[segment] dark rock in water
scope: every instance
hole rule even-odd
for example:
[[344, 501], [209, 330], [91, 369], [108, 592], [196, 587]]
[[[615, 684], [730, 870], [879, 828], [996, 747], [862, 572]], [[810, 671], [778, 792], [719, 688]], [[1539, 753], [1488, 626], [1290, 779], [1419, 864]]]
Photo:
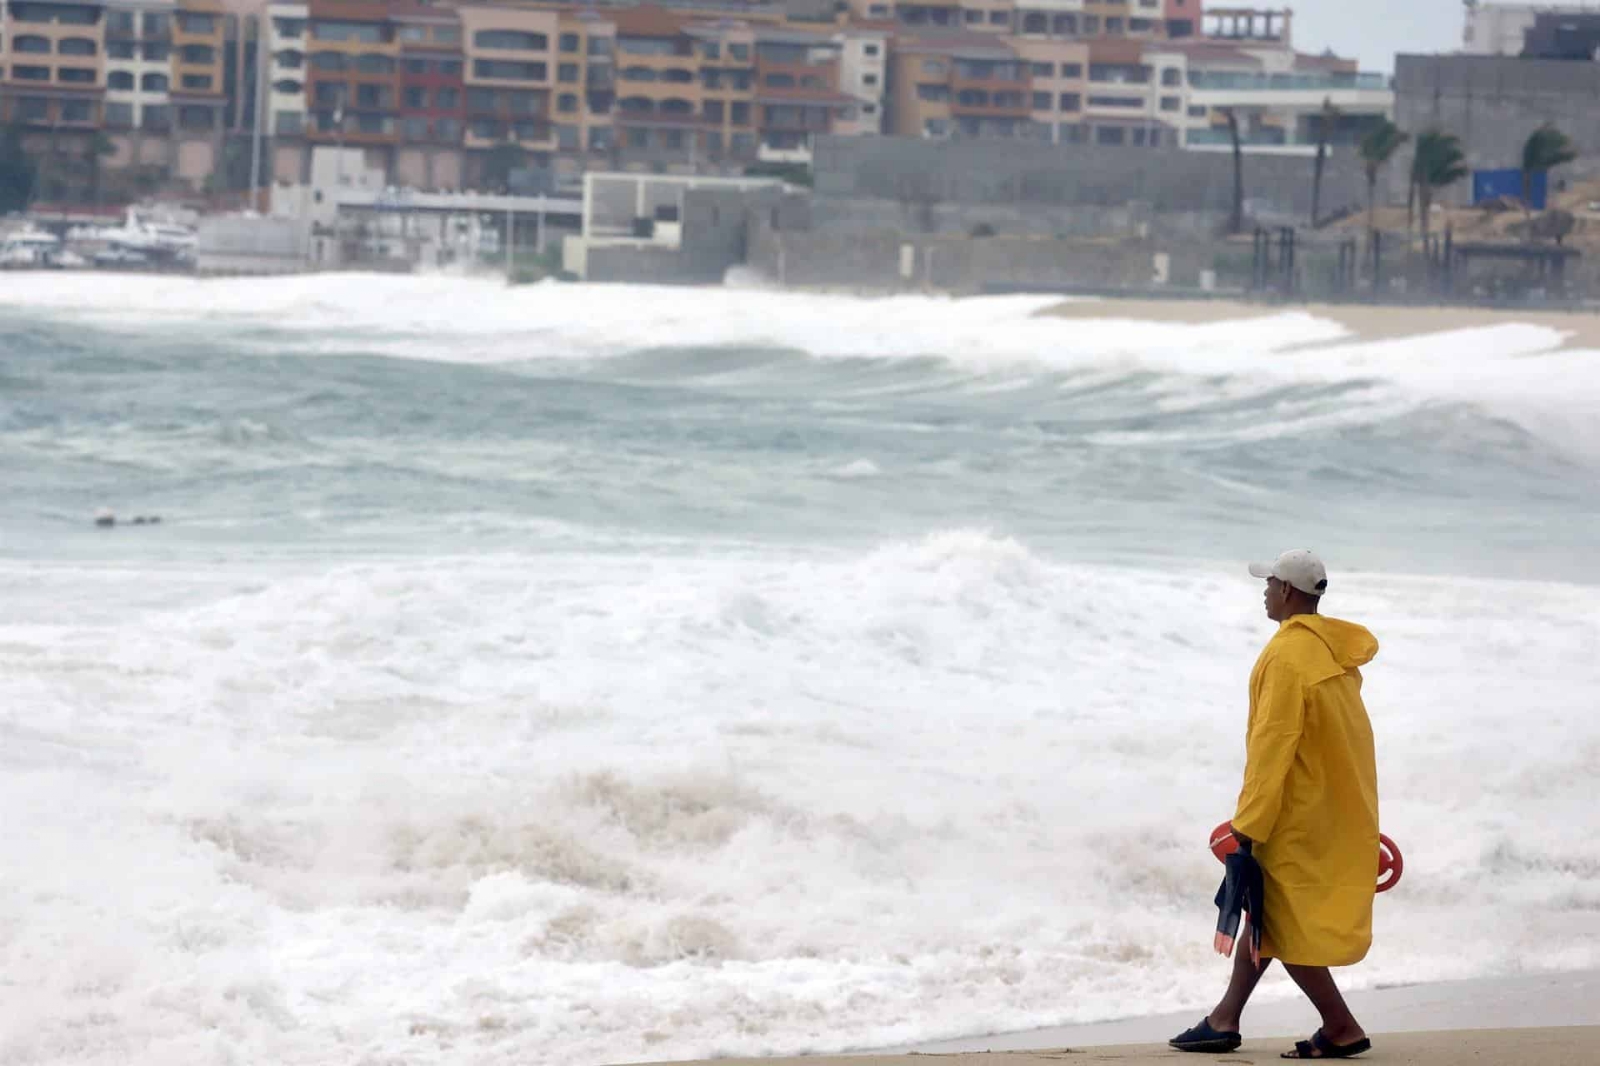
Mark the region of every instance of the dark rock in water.
[[103, 511], [97, 515], [94, 521], [96, 526], [102, 528], [109, 528], [115, 526], [116, 522], [115, 516], [112, 513]]
[[[95, 516], [94, 523], [98, 528], [111, 528], [116, 526], [118, 522], [114, 514], [108, 510], [102, 510]], [[138, 515], [125, 524], [134, 526], [153, 525], [161, 524], [162, 518], [158, 515]]]

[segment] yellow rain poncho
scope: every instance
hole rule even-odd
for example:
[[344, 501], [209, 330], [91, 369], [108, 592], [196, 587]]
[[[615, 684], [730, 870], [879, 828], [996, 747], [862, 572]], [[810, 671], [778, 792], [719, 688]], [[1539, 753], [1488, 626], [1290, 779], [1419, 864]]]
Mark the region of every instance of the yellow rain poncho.
[[1373, 734], [1361, 696], [1360, 667], [1373, 659], [1379, 646], [1371, 633], [1362, 626], [1318, 615], [1298, 615], [1284, 621], [1257, 661], [1251, 676], [1246, 768], [1233, 828], [1257, 843], [1253, 851], [1263, 870], [1265, 885], [1262, 956], [1306, 966], [1345, 966], [1361, 961], [1370, 947], [1372, 910], [1379, 860], [1378, 796]]

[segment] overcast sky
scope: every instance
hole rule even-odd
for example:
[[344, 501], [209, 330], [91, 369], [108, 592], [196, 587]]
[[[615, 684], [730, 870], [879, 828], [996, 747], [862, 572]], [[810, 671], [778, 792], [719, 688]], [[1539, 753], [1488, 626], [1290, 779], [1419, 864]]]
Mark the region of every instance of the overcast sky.
[[[1299, 51], [1317, 53], [1331, 47], [1338, 55], [1360, 59], [1362, 70], [1393, 72], [1393, 56], [1398, 52], [1426, 53], [1459, 50], [1464, 22], [1462, 0], [1292, 0], [1287, 5], [1294, 9], [1294, 43]], [[1236, 6], [1225, 0], [1208, 0], [1207, 6]], [[1285, 6], [1281, 0], [1253, 4], [1260, 7]]]

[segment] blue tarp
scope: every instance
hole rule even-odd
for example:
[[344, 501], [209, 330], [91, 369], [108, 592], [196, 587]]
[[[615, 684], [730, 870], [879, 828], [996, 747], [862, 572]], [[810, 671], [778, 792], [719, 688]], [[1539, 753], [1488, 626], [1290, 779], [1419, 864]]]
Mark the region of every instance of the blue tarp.
[[[1474, 204], [1502, 196], [1508, 196], [1520, 200], [1522, 196], [1522, 173], [1516, 167], [1492, 170], [1475, 170], [1472, 175]], [[1543, 210], [1546, 206], [1548, 175], [1542, 172], [1533, 174], [1530, 186], [1530, 206], [1536, 210]]]

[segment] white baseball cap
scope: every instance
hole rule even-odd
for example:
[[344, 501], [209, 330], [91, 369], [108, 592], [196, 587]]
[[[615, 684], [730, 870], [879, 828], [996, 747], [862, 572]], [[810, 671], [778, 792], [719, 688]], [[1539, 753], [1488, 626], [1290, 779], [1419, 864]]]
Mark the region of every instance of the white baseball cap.
[[1256, 578], [1276, 578], [1309, 595], [1320, 596], [1325, 593], [1328, 585], [1325, 565], [1317, 555], [1307, 549], [1296, 549], [1282, 553], [1275, 561], [1263, 563], [1253, 563], [1249, 565], [1249, 573]]

